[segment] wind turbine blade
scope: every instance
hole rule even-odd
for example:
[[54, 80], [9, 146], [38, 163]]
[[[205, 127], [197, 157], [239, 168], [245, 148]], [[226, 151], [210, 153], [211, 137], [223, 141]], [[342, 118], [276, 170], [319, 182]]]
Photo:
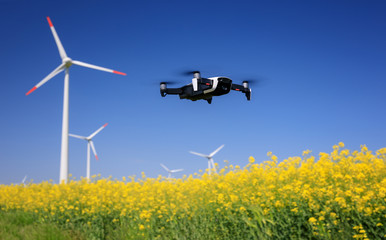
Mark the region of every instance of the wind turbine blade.
[[179, 172], [184, 170], [182, 169], [177, 169], [175, 170], [171, 170], [170, 172], [174, 173]]
[[65, 51], [60, 40], [52, 23], [50, 18], [48, 16], [47, 19], [48, 22], [53, 35], [57, 46], [61, 57], [62, 59], [67, 58], [66, 52]]
[[126, 75], [126, 73], [119, 72], [114, 70], [102, 67], [101, 67], [94, 65], [78, 61], [74, 60], [72, 62], [73, 64], [81, 66], [102, 71], [104, 71], [108, 72], [122, 75]]
[[87, 137], [77, 135], [73, 134], [69, 134], [69, 136], [84, 140], [87, 140]]
[[223, 145], [218, 148], [213, 152], [209, 155], [209, 157], [213, 157], [218, 151], [222, 149], [225, 145]]
[[162, 167], [167, 171], [169, 172], [169, 170], [165, 165], [161, 164], [160, 163], [161, 167]]
[[95, 147], [92, 140], [89, 141], [93, 152], [95, 156], [96, 160], [100, 160], [99, 159], [96, 152]]
[[103, 129], [109, 124], [107, 123], [105, 124], [93, 133], [87, 138], [90, 139], [91, 139]]
[[59, 73], [65, 69], [65, 64], [61, 63], [63, 64], [60, 65], [48, 75], [36, 85], [25, 94], [28, 95], [34, 91], [48, 81]]
[[210, 156], [203, 154], [191, 151], [189, 152], [192, 154], [193, 154], [203, 157], [207, 158]]

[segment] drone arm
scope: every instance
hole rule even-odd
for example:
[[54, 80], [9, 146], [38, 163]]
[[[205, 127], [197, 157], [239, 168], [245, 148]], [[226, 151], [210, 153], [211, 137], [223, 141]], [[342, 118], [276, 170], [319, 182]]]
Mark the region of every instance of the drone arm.
[[236, 91], [240, 91], [244, 93], [247, 91], [249, 91], [249, 88], [245, 88], [243, 85], [235, 84], [232, 83], [231, 89]]
[[176, 95], [184, 93], [183, 92], [181, 88], [164, 88], [166, 89], [161, 89], [160, 92], [161, 92], [161, 96], [164, 97], [168, 94]]
[[232, 83], [231, 89], [236, 91], [240, 91], [244, 93], [245, 93], [246, 96], [248, 101], [250, 100], [251, 96], [251, 89], [247, 87], [242, 86], [244, 85], [234, 84]]

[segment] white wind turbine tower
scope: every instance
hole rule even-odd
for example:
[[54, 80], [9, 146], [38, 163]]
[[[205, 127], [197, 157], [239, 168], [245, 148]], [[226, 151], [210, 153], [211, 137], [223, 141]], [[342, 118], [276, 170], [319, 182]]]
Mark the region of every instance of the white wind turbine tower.
[[[189, 152], [191, 153], [199, 156], [204, 157], [208, 159], [208, 165], [209, 175], [211, 174], [211, 170], [213, 169], [215, 173], [216, 172], [215, 163], [214, 165], [213, 157], [216, 153], [224, 147], [224, 145], [223, 145], [221, 146], [214, 151], [208, 155], [203, 154], [191, 151]], [[211, 166], [212, 164], [212, 168]]]
[[172, 178], [172, 173], [174, 173], [179, 172], [184, 170], [182, 169], [169, 170], [165, 165], [161, 164], [160, 164], [168, 173], [168, 178]]
[[77, 135], [73, 134], [69, 134], [69, 136], [84, 140], [88, 141], [87, 142], [87, 179], [90, 179], [90, 146], [95, 156], [96, 160], [100, 160], [99, 159], [96, 152], [94, 144], [92, 140], [92, 138], [96, 135], [108, 125], [108, 123], [105, 124], [93, 133], [87, 137]]
[[67, 183], [68, 177], [68, 144], [69, 112], [69, 68], [74, 64], [80, 66], [94, 69], [108, 72], [123, 75], [127, 74], [113, 70], [101, 67], [78, 61], [72, 59], [68, 57], [57, 34], [55, 29], [49, 17], [47, 17], [48, 22], [53, 35], [61, 57], [62, 63], [47, 76], [36, 85], [30, 90], [25, 94], [28, 95], [34, 91], [55, 76], [61, 72], [65, 70], [64, 86], [63, 109], [62, 129], [61, 148], [60, 176], [59, 183]]

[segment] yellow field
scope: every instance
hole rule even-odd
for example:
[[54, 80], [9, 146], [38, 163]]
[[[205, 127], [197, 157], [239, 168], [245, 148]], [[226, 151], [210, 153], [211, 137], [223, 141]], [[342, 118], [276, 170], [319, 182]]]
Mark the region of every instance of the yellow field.
[[0, 208], [2, 212], [22, 211], [33, 212], [38, 222], [55, 222], [66, 228], [82, 230], [88, 238], [145, 239], [290, 239], [381, 239], [386, 237], [386, 147], [373, 153], [363, 146], [360, 151], [350, 151], [344, 148], [344, 143], [338, 143], [330, 154], [320, 152], [318, 160], [311, 156], [311, 151], [305, 151], [302, 157], [292, 157], [279, 162], [275, 155], [268, 153], [270, 160], [257, 165], [254, 158], [250, 157], [248, 166], [242, 167], [229, 165], [219, 170], [219, 174], [211, 175], [205, 173], [186, 177], [182, 179], [148, 178], [144, 176], [139, 180], [130, 177], [117, 181], [106, 179], [94, 179], [90, 184], [85, 180], [56, 185], [48, 182], [26, 185], [0, 186]]

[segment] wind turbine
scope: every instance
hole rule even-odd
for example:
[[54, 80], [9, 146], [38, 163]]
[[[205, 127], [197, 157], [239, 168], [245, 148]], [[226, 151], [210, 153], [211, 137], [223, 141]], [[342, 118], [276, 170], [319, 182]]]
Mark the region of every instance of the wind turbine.
[[[208, 155], [203, 154], [191, 151], [189, 152], [191, 153], [199, 156], [204, 157], [208, 159], [208, 163], [209, 175], [211, 174], [211, 169], [213, 169], [215, 173], [216, 172], [215, 163], [214, 165], [213, 157], [216, 153], [224, 147], [224, 145], [221, 146], [214, 151]], [[212, 168], [211, 166], [212, 164]]]
[[52, 32], [54, 38], [59, 51], [60, 56], [62, 60], [62, 63], [48, 75], [36, 85], [25, 94], [28, 95], [44, 84], [52, 78], [61, 72], [65, 70], [64, 86], [63, 109], [62, 127], [61, 150], [60, 174], [60, 178], [59, 182], [62, 183], [62, 182], [67, 183], [68, 179], [68, 142], [69, 112], [69, 68], [74, 64], [80, 66], [94, 69], [108, 72], [123, 75], [127, 74], [106, 68], [97, 66], [72, 59], [68, 57], [57, 34], [55, 29], [49, 17], [47, 17], [48, 23]]
[[21, 183], [22, 184], [24, 185], [27, 178], [27, 174], [23, 179]]
[[184, 170], [182, 169], [169, 170], [165, 165], [161, 164], [160, 164], [168, 173], [168, 178], [172, 178], [172, 173], [174, 173], [179, 172]]
[[99, 159], [96, 152], [94, 144], [92, 140], [92, 138], [102, 130], [109, 124], [107, 123], [105, 124], [93, 133], [87, 137], [77, 135], [73, 134], [69, 134], [69, 136], [84, 140], [88, 141], [87, 142], [87, 179], [90, 179], [90, 147], [91, 147], [97, 161]]

